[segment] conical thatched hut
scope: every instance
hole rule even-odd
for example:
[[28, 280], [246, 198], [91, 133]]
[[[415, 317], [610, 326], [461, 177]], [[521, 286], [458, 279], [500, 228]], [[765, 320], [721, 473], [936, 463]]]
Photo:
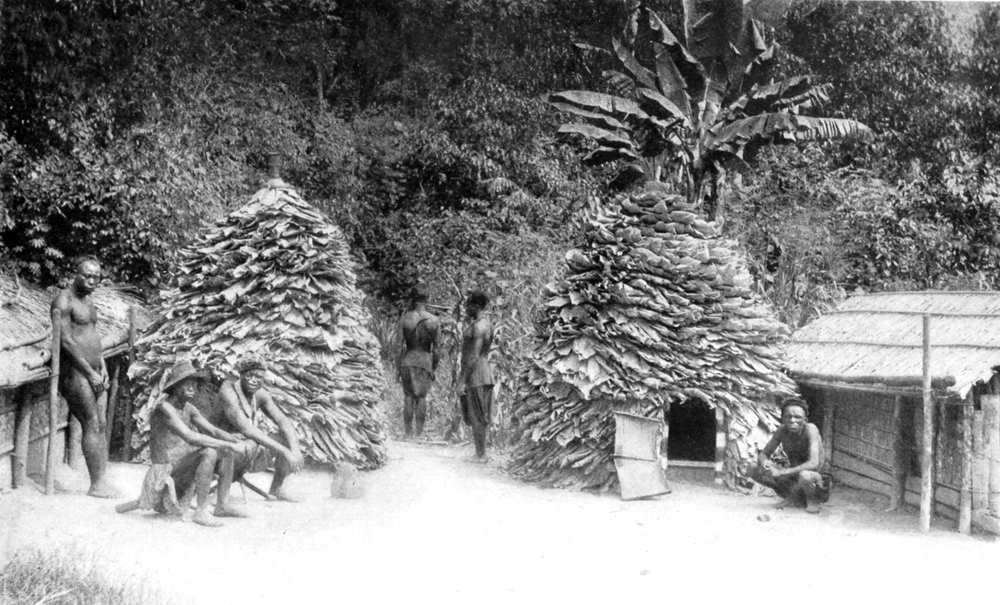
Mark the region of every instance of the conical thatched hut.
[[279, 406], [295, 422], [307, 456], [319, 462], [348, 461], [364, 469], [379, 466], [385, 460], [384, 431], [375, 409], [385, 386], [378, 341], [369, 330], [370, 318], [364, 304], [364, 295], [356, 286], [355, 265], [341, 230], [305, 201], [289, 185], [274, 177], [244, 206], [224, 218], [180, 253], [180, 267], [171, 288], [163, 293], [160, 308], [162, 318], [140, 342], [140, 360], [133, 374], [141, 389], [138, 416], [142, 433], [151, 403], [157, 399], [165, 370], [182, 356], [197, 361], [219, 378], [235, 375], [235, 366], [241, 356], [249, 353], [264, 358], [269, 366], [267, 385]]
[[[777, 423], [777, 398], [795, 393], [795, 385], [782, 373], [781, 346], [789, 332], [750, 291], [750, 277], [734, 242], [720, 237], [714, 224], [703, 221], [678, 197], [653, 186], [637, 196], [620, 198], [587, 225], [584, 244], [566, 254], [567, 270], [564, 280], [549, 286], [550, 294], [538, 334], [539, 344], [525, 371], [513, 413], [518, 441], [510, 468], [519, 477], [552, 485], [598, 489], [615, 486], [616, 476], [612, 459], [614, 434], [613, 409], [666, 419], [670, 425], [669, 449], [681, 448], [680, 457], [725, 461], [721, 474], [732, 488], [748, 487], [745, 462], [752, 459]], [[716, 452], [716, 430], [725, 434], [725, 451]], [[684, 452], [706, 451], [707, 455], [685, 456]]]

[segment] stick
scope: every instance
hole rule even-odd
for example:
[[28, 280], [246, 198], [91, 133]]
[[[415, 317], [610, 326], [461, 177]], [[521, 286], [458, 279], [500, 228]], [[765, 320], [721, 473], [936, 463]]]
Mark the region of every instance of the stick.
[[923, 431], [921, 469], [920, 530], [927, 533], [930, 529], [933, 498], [933, 477], [934, 419], [934, 402], [931, 389], [931, 377], [930, 316], [925, 314], [923, 318], [923, 352], [922, 367], [923, 385], [922, 389], [923, 399]]
[[724, 485], [724, 461], [727, 443], [726, 417], [723, 408], [717, 405], [715, 408], [716, 424], [716, 434], [714, 472], [714, 484], [719, 485]]
[[989, 469], [987, 488], [987, 508], [989, 515], [1000, 518], [1000, 395], [983, 395], [980, 399], [983, 412], [985, 437], [984, 441]]
[[[123, 439], [122, 454], [125, 461], [131, 460], [131, 447], [133, 416], [133, 402], [131, 397], [127, 397], [123, 421]], [[134, 348], [136, 336], [135, 317], [135, 310], [134, 306], [130, 306], [128, 310], [128, 327], [129, 331], [128, 338], [128, 361], [130, 366], [134, 360]]]
[[905, 498], [907, 468], [903, 437], [903, 422], [904, 398], [898, 394], [894, 399], [893, 414], [893, 481], [890, 494], [890, 503], [886, 512], [899, 510], [903, 505]]
[[115, 362], [111, 377], [111, 383], [108, 392], [105, 427], [106, 447], [110, 452], [111, 438], [114, 421], [115, 413], [117, 406], [119, 373], [121, 365], [121, 359]]
[[973, 464], [972, 455], [972, 422], [973, 412], [971, 392], [961, 409], [962, 419], [962, 442], [961, 453], [962, 459], [960, 500], [959, 505], [958, 532], [965, 534], [971, 533], [972, 504], [972, 470]]
[[821, 466], [828, 467], [832, 466], [833, 445], [834, 423], [835, 408], [832, 401], [828, 398], [823, 399], [824, 411], [821, 430], [824, 460]]
[[51, 317], [52, 323], [51, 358], [51, 374], [49, 384], [49, 429], [45, 470], [45, 494], [50, 495], [55, 492], [54, 471], [57, 444], [56, 437], [58, 422], [59, 400], [59, 383], [61, 348], [61, 311], [53, 308]]
[[17, 392], [17, 402], [15, 426], [15, 444], [14, 455], [13, 488], [21, 488], [26, 484], [27, 472], [27, 461], [30, 439], [30, 428], [34, 405], [30, 393], [31, 389], [26, 386], [21, 386]]

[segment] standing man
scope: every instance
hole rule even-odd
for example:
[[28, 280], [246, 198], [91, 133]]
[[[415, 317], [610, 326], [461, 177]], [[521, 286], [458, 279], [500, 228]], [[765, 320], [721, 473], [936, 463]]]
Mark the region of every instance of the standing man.
[[476, 457], [480, 460], [485, 460], [486, 434], [491, 420], [494, 378], [488, 355], [493, 339], [493, 328], [491, 322], [483, 313], [489, 302], [488, 296], [480, 290], [473, 290], [468, 296], [466, 308], [468, 323], [463, 335], [463, 339], [459, 388], [465, 391], [460, 394], [464, 418], [471, 427], [475, 446]]
[[[249, 356], [237, 364], [238, 379], [225, 381], [220, 388], [218, 395], [215, 423], [224, 430], [241, 435], [247, 439], [238, 445], [234, 463], [234, 479], [240, 479], [244, 473], [265, 470], [274, 457], [275, 472], [268, 494], [278, 500], [295, 501], [287, 492], [284, 484], [289, 475], [300, 470], [304, 463], [294, 425], [280, 410], [267, 390], [263, 386], [265, 366], [262, 360]], [[276, 433], [267, 434], [259, 427], [265, 416], [271, 420], [278, 429]], [[225, 502], [228, 497], [228, 486], [220, 486], [219, 497]]]
[[242, 517], [247, 515], [223, 500], [223, 490], [227, 491], [233, 475], [233, 455], [238, 439], [214, 426], [205, 419], [193, 404], [202, 376], [189, 361], [182, 361], [171, 368], [163, 388], [166, 397], [155, 406], [150, 416], [150, 447], [151, 465], [144, 480], [140, 497], [136, 500], [116, 506], [116, 512], [123, 513], [138, 509], [152, 509], [158, 512], [183, 515], [188, 506], [191, 489], [196, 493], [196, 511], [191, 520], [200, 525], [214, 527], [222, 525], [207, 513], [212, 478], [219, 469], [219, 491], [214, 515], [219, 516]]
[[99, 261], [94, 256], [85, 256], [77, 259], [74, 280], [68, 288], [60, 290], [51, 304], [51, 308], [61, 311], [60, 342], [61, 350], [59, 384], [60, 393], [67, 402], [70, 413], [80, 422], [82, 430], [81, 446], [90, 478], [89, 496], [103, 498], [116, 498], [119, 492], [106, 482], [107, 454], [105, 432], [105, 415], [100, 408], [101, 397], [105, 399], [109, 381], [107, 369], [103, 357], [101, 338], [97, 330], [97, 312], [91, 295], [100, 283], [102, 272]]
[[439, 328], [438, 318], [426, 309], [427, 295], [423, 289], [415, 288], [410, 300], [410, 309], [401, 316], [400, 327], [404, 345], [398, 361], [398, 372], [404, 394], [404, 402], [403, 415], [405, 436], [409, 439], [413, 434], [413, 422], [416, 421], [415, 433], [417, 437], [422, 437], [427, 411], [426, 397], [432, 384], [439, 359], [436, 348]]
[[[751, 470], [751, 478], [772, 489], [783, 499], [777, 506], [781, 508], [790, 505], [800, 507], [804, 506], [808, 513], [820, 512], [820, 505], [829, 499], [829, 477], [820, 473], [824, 454], [820, 433], [815, 424], [808, 422], [808, 404], [799, 400], [788, 400], [783, 404], [781, 413], [782, 423], [758, 456], [758, 465]], [[783, 468], [776, 466], [770, 459], [780, 445], [787, 458], [788, 466]]]

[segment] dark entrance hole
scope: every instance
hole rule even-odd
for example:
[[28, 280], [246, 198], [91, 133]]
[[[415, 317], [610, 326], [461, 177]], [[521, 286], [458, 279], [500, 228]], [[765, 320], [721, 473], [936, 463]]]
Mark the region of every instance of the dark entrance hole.
[[671, 405], [668, 417], [669, 427], [668, 448], [668, 459], [675, 460], [702, 461], [715, 461], [716, 421], [714, 410], [700, 400], [692, 400], [681, 404]]

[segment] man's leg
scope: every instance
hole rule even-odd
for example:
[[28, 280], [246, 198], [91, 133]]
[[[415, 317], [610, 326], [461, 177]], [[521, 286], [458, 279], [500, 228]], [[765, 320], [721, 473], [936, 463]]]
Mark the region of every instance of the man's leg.
[[814, 514], [820, 512], [820, 504], [824, 502], [828, 499], [828, 491], [825, 489], [823, 477], [820, 473], [813, 471], [802, 471], [798, 473], [794, 490], [800, 494], [805, 504], [806, 511]]
[[218, 477], [216, 505], [213, 515], [223, 517], [247, 517], [247, 513], [229, 501], [230, 489], [234, 479], [235, 467], [235, 456], [230, 453], [223, 453], [218, 456], [218, 461], [215, 471]]
[[101, 498], [115, 498], [119, 496], [118, 491], [106, 482], [107, 452], [107, 444], [104, 435], [104, 419], [98, 410], [97, 398], [90, 384], [82, 374], [73, 368], [66, 368], [60, 381], [61, 394], [66, 400], [71, 414], [80, 422], [82, 431], [81, 445], [90, 480], [88, 495]]
[[412, 435], [412, 428], [414, 416], [414, 410], [415, 406], [414, 401], [414, 397], [408, 394], [404, 394], [403, 418], [404, 420], [404, 436], [409, 439]]
[[415, 412], [415, 434], [418, 438], [423, 436], [424, 427], [426, 419], [427, 407], [426, 396], [413, 396]]
[[[268, 491], [269, 495], [279, 500], [295, 502], [298, 500], [290, 495], [284, 488], [284, 483], [288, 476], [292, 474], [291, 468], [287, 461], [279, 456], [275, 456], [275, 470], [271, 485]], [[284, 436], [280, 434], [272, 434], [271, 437], [287, 447], [288, 443]]]
[[196, 511], [192, 519], [195, 523], [205, 526], [214, 527], [223, 525], [211, 517], [208, 512], [211, 483], [218, 460], [217, 451], [213, 448], [201, 448], [197, 453], [197, 465], [195, 472]]
[[777, 478], [772, 475], [770, 469], [755, 465], [750, 472], [750, 478], [764, 486], [773, 489], [781, 500], [774, 506], [779, 509], [795, 505], [796, 494], [794, 494], [792, 488], [796, 481], [794, 477], [782, 478]]

